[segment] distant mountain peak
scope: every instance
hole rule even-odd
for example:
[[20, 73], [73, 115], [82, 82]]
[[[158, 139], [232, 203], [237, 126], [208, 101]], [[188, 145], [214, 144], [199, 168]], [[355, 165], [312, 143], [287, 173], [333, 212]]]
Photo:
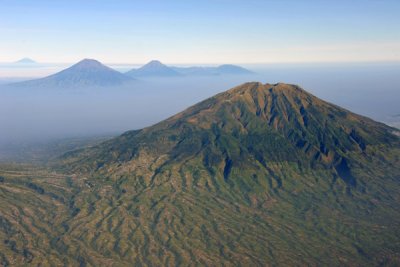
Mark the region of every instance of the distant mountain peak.
[[94, 59], [84, 59], [70, 67], [50, 76], [44, 78], [18, 83], [15, 85], [22, 86], [26, 86], [44, 88], [80, 88], [93, 86], [98, 87], [120, 85], [133, 79], [109, 67]]
[[217, 68], [221, 73], [222, 74], [249, 74], [253, 73], [253, 72], [246, 69], [242, 67], [236, 65], [230, 64], [224, 64], [217, 67]]
[[158, 60], [152, 60], [145, 65], [150, 66], [166, 66], [166, 65], [162, 63]]
[[161, 77], [176, 76], [180, 76], [180, 74], [172, 68], [171, 68], [157, 60], [153, 60], [141, 67], [142, 68], [132, 70], [126, 73], [128, 75], [133, 77], [142, 76], [157, 76]]
[[82, 60], [75, 64], [88, 64], [99, 65], [103, 65], [102, 63], [97, 60], [93, 59], [86, 58]]
[[168, 66], [157, 60], [152, 60], [143, 66], [141, 67], [144, 68], [169, 68]]
[[23, 58], [15, 62], [15, 63], [22, 64], [33, 64], [37, 63], [37, 62], [31, 59], [26, 57], [27, 58]]
[[100, 68], [107, 69], [105, 68], [110, 69], [110, 68], [106, 66], [97, 60], [93, 59], [84, 59], [80, 61], [72, 66], [70, 67], [73, 68], [91, 69], [98, 69]]

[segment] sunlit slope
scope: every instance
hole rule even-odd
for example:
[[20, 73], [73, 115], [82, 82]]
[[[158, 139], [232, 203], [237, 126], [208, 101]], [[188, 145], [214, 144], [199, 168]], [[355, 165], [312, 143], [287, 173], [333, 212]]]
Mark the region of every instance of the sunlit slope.
[[[57, 262], [98, 266], [144, 265], [151, 266], [170, 265], [289, 266], [302, 265], [357, 266], [400, 265], [400, 163], [400, 144], [397, 130], [318, 99], [295, 85], [247, 83], [206, 100], [158, 124], [142, 130], [129, 132], [94, 147], [68, 153], [54, 166], [66, 176], [57, 184], [45, 184], [42, 175], [31, 176], [33, 183], [67, 200], [59, 203], [34, 188], [12, 182], [23, 178], [12, 177], [9, 172], [4, 172], [5, 182], [0, 185], [25, 191], [23, 195], [3, 195], [1, 211], [7, 223], [0, 230], [2, 237], [23, 243], [37, 262], [49, 255]], [[25, 213], [24, 218], [37, 223], [28, 226], [22, 221], [13, 220], [12, 213], [5, 212], [15, 206], [22, 210], [25, 202], [27, 208], [37, 212]], [[9, 262], [13, 259], [28, 262], [19, 245], [17, 252], [4, 244], [3, 258]], [[7, 225], [17, 229], [28, 229], [23, 236], [9, 235]], [[37, 211], [44, 206], [49, 214], [55, 213], [53, 220]]]

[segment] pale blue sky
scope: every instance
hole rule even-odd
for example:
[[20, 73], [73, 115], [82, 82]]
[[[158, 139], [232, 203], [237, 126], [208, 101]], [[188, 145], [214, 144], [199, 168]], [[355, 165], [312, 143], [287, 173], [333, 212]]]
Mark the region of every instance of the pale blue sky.
[[29, 57], [41, 62], [75, 62], [83, 58], [94, 58], [107, 63], [143, 63], [152, 59], [158, 59], [169, 64], [190, 63], [236, 63], [370, 61], [400, 61], [400, 1], [382, 0], [345, 0], [341, 1], [305, 0], [258, 1], [254, 0], [238, 1], [234, 0], [168, 1], [96, 1], [92, 0], [44, 1], [0, 0], [0, 62], [14, 61], [24, 57]]

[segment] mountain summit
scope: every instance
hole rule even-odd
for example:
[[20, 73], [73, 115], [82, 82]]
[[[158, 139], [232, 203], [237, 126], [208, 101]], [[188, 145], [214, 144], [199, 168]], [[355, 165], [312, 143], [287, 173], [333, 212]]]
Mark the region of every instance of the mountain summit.
[[23, 58], [15, 62], [17, 64], [36, 64], [37, 62], [29, 58]]
[[77, 71], [81, 70], [102, 70], [109, 69], [109, 67], [107, 67], [98, 61], [94, 59], [84, 59], [80, 61], [72, 66], [71, 67], [70, 69]]
[[132, 70], [126, 73], [126, 75], [133, 77], [146, 77], [153, 76], [164, 77], [179, 76], [180, 74], [171, 68], [163, 64], [159, 61], [155, 60], [153, 60], [148, 63], [141, 67], [142, 68]]
[[[353, 162], [352, 153], [367, 155], [368, 147], [384, 143], [399, 142], [398, 138], [394, 134], [397, 130], [318, 99], [297, 86], [279, 83], [275, 84], [248, 83], [206, 100], [154, 126], [138, 131], [129, 132], [120, 137], [124, 140], [129, 137], [134, 138], [128, 143], [133, 144], [142, 137], [147, 140], [146, 145], [153, 146], [157, 150], [157, 154], [176, 154], [179, 158], [199, 156], [213, 147], [213, 155], [219, 154], [219, 162], [229, 162], [229, 168], [238, 167], [244, 164], [249, 159], [253, 159], [261, 165], [271, 161], [293, 161], [301, 165], [323, 166], [330, 169], [349, 186], [356, 185], [356, 179], [347, 172], [349, 162]], [[117, 146], [108, 147], [103, 148], [114, 156], [119, 165], [122, 155]], [[113, 164], [113, 158], [109, 158], [100, 165]], [[186, 146], [189, 150], [181, 154], [176, 151]], [[157, 143], [163, 139], [177, 142]], [[91, 159], [100, 162], [95, 153]], [[249, 145], [254, 142], [250, 147], [244, 147], [243, 142]], [[209, 141], [201, 145], [203, 138]], [[127, 146], [124, 151], [134, 148]], [[158, 138], [148, 140], [149, 136]], [[113, 140], [118, 143], [120, 139]]]
[[[70, 228], [56, 244], [67, 249], [79, 238], [81, 255], [87, 255], [87, 261], [100, 265], [107, 261], [90, 255], [106, 255], [120, 265], [129, 264], [132, 256], [138, 264], [170, 265], [180, 264], [261, 266], [266, 265], [292, 266], [297, 265], [354, 266], [378, 265], [383, 262], [395, 265], [400, 262], [397, 252], [400, 248], [398, 235], [400, 216], [398, 205], [400, 193], [400, 142], [397, 130], [319, 99], [295, 85], [247, 83], [210, 98], [156, 125], [140, 130], [132, 131], [93, 147], [68, 153], [61, 159], [60, 166], [75, 177], [85, 177], [86, 188], [74, 198], [75, 217], [69, 220]], [[104, 240], [113, 240], [112, 245], [105, 246]]]
[[54, 88], [58, 88], [62, 89], [67, 88], [71, 88], [98, 87], [120, 85], [133, 79], [129, 78], [123, 74], [104, 65], [98, 61], [93, 59], [85, 59], [64, 70], [44, 78], [22, 82], [14, 84], [15, 86], [24, 87], [36, 87], [48, 89]]

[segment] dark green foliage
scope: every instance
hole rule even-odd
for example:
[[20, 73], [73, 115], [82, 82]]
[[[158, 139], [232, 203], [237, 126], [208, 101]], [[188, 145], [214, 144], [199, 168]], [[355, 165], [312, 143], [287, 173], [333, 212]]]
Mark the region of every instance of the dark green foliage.
[[32, 189], [39, 193], [40, 194], [44, 194], [45, 192], [43, 188], [31, 182], [30, 182], [26, 184], [28, 188]]

